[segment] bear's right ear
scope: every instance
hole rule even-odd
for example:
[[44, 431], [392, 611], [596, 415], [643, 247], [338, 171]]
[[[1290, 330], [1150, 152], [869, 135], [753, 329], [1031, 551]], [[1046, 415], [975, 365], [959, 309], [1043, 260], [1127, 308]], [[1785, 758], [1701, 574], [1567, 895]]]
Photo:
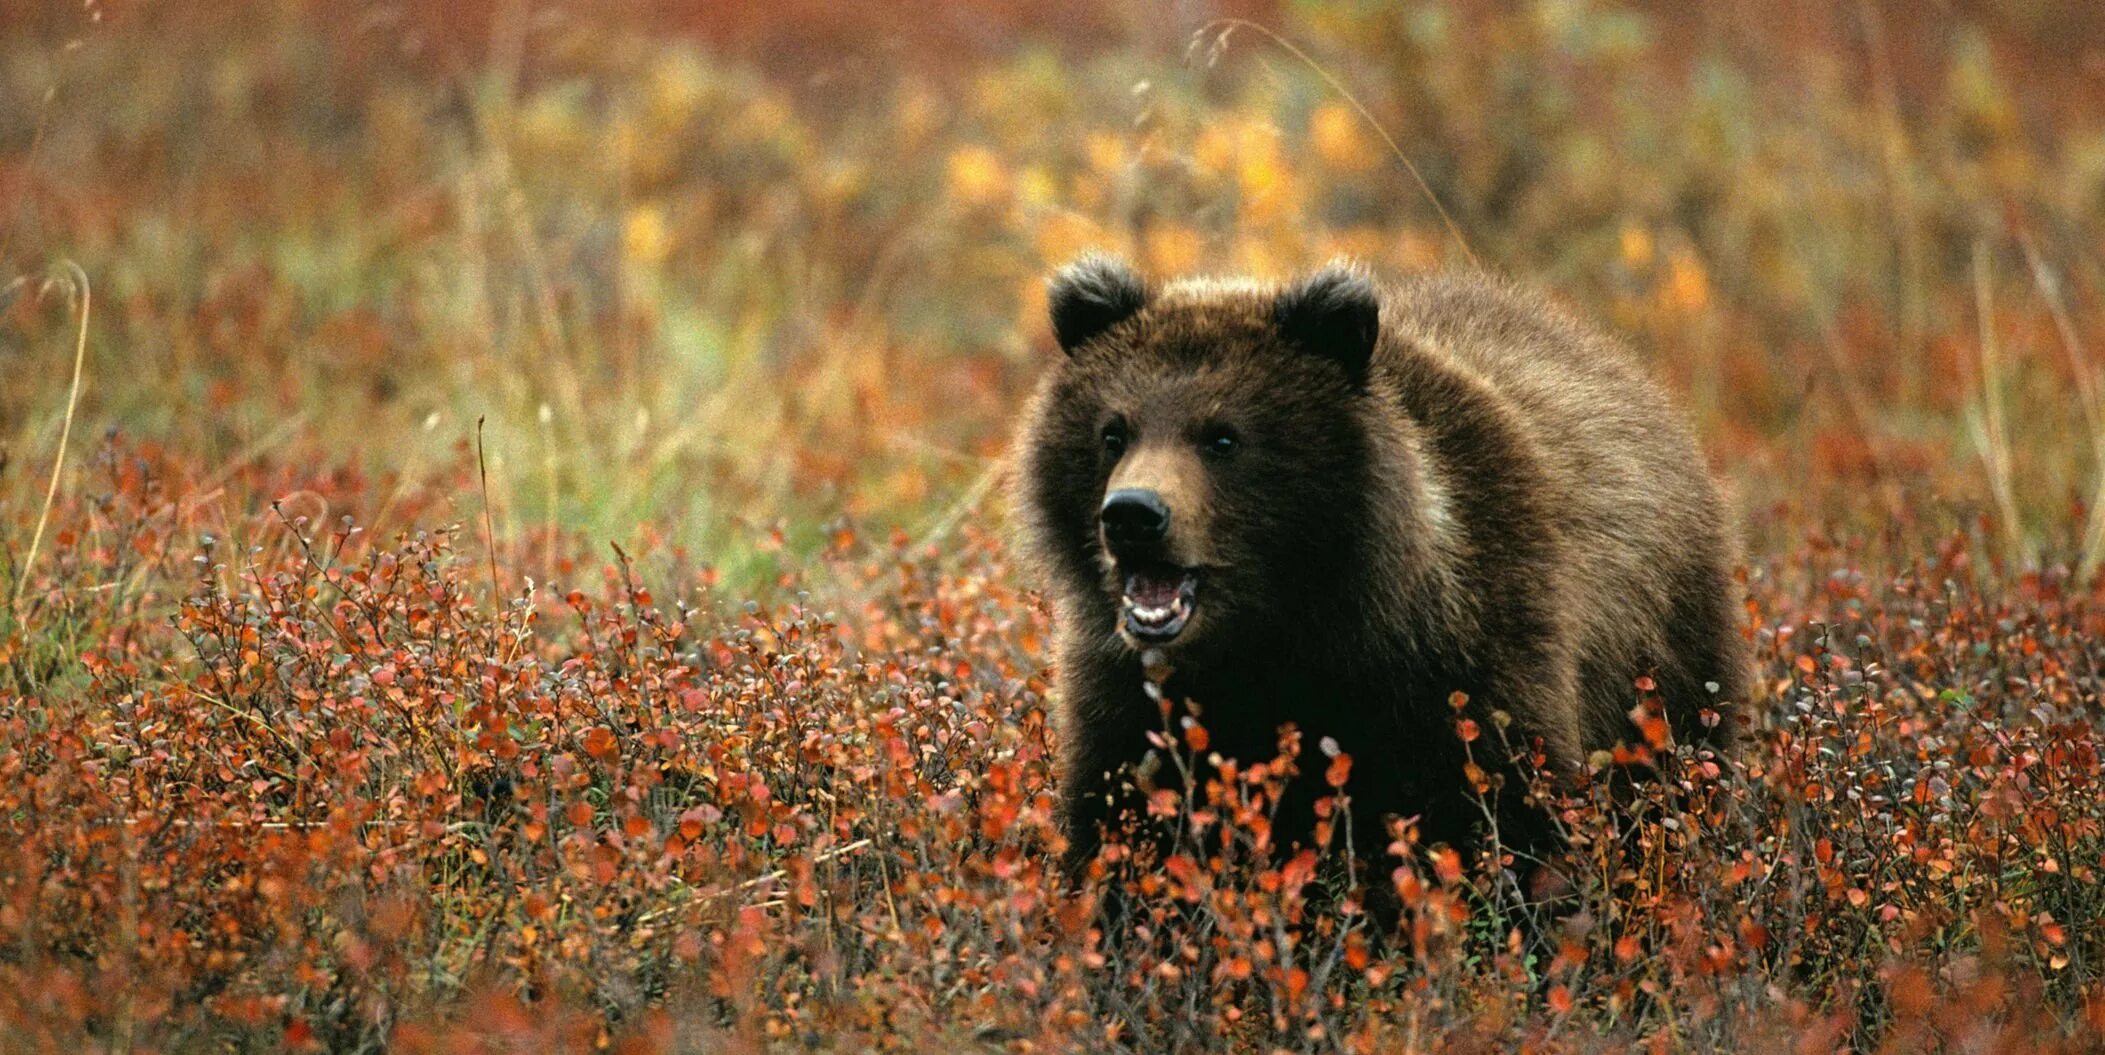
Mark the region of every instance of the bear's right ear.
[[1274, 304], [1273, 321], [1283, 336], [1302, 351], [1334, 360], [1342, 367], [1354, 385], [1364, 385], [1372, 355], [1380, 336], [1380, 295], [1372, 279], [1360, 267], [1336, 261], [1284, 290]]
[[1091, 252], [1059, 269], [1048, 282], [1048, 296], [1052, 328], [1059, 344], [1069, 356], [1113, 326], [1138, 313], [1147, 304], [1148, 292], [1144, 280], [1123, 261], [1103, 253]]

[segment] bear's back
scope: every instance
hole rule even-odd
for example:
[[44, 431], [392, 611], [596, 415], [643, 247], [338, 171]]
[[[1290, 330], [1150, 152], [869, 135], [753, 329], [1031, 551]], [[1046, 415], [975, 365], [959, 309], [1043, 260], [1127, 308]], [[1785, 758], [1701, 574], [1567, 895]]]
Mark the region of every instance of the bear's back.
[[[1729, 575], [1736, 544], [1726, 531], [1721, 498], [1678, 406], [1647, 377], [1624, 348], [1544, 300], [1495, 279], [1468, 274], [1418, 277], [1391, 288], [1383, 321], [1410, 349], [1456, 367], [1491, 391], [1517, 424], [1548, 488], [1545, 503], [1571, 573], [1563, 580], [1578, 659], [1582, 740], [1593, 749], [1628, 734], [1624, 716], [1634, 700], [1633, 678], [1653, 670], [1673, 706], [1709, 696], [1737, 699], [1739, 660], [1729, 636]], [[1676, 706], [1677, 734], [1701, 733], [1685, 724], [1692, 707]]]

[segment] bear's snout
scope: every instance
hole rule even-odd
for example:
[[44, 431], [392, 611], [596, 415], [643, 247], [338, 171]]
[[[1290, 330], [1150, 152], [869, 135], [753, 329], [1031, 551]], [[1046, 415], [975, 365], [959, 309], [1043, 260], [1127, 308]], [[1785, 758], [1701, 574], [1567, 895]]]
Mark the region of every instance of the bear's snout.
[[1111, 491], [1101, 506], [1099, 514], [1106, 542], [1115, 555], [1124, 556], [1142, 552], [1150, 552], [1159, 547], [1168, 533], [1171, 510], [1155, 490], [1140, 488], [1125, 488]]

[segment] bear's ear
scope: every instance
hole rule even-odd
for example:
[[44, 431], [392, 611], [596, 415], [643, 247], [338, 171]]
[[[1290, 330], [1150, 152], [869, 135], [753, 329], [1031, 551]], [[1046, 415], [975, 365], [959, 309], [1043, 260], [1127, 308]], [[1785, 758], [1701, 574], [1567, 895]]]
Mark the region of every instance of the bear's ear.
[[1380, 295], [1373, 281], [1363, 270], [1344, 263], [1333, 263], [1282, 291], [1273, 309], [1273, 321], [1283, 337], [1300, 350], [1339, 362], [1354, 385], [1363, 385], [1380, 330]]
[[1148, 291], [1144, 280], [1123, 261], [1103, 253], [1091, 252], [1059, 269], [1048, 282], [1048, 295], [1052, 327], [1059, 345], [1070, 355], [1116, 324], [1135, 315], [1147, 304]]

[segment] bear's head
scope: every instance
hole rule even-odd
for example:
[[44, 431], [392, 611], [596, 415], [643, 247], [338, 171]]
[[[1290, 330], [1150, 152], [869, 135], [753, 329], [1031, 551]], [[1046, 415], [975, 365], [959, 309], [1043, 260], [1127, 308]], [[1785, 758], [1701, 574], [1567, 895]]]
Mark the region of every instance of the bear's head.
[[1031, 554], [1050, 578], [1071, 633], [1115, 637], [1132, 650], [1159, 648], [1191, 656], [1276, 638], [1283, 624], [1309, 633], [1356, 619], [1340, 590], [1367, 534], [1372, 467], [1366, 415], [1372, 359], [1381, 336], [1379, 291], [1362, 272], [1337, 264], [1282, 286], [1196, 279], [1155, 288], [1121, 261], [1093, 254], [1061, 269], [1048, 283], [1052, 328], [1065, 356], [1045, 380], [1020, 438], [1019, 502]]

